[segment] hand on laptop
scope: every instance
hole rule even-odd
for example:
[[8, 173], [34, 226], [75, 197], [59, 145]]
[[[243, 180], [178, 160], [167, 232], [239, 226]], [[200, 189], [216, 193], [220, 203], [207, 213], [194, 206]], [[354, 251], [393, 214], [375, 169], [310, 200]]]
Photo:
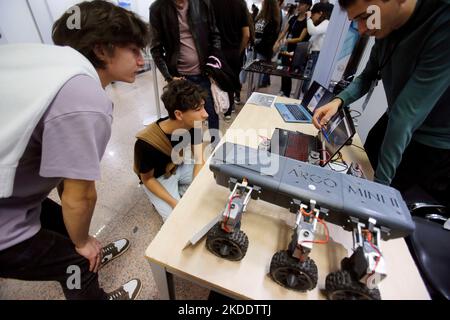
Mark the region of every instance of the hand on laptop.
[[337, 112], [343, 101], [339, 99], [335, 99], [321, 107], [316, 110], [313, 116], [313, 122], [314, 126], [318, 129], [320, 129], [328, 123], [328, 122]]

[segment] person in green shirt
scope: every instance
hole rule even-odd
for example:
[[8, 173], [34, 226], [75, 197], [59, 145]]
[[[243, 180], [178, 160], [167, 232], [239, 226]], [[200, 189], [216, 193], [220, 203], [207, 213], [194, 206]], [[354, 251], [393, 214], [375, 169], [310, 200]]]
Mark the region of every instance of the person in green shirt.
[[[375, 182], [393, 186], [402, 192], [415, 185], [419, 186], [436, 199], [448, 205], [450, 189], [450, 0], [339, 0], [339, 4], [347, 11], [349, 19], [357, 21], [360, 34], [376, 37], [376, 41], [365, 69], [351, 84], [332, 101], [315, 112], [313, 123], [319, 129], [342, 107], [346, 107], [366, 94], [379, 80], [383, 81], [388, 104], [388, 110], [371, 130], [364, 147], [375, 170]], [[377, 29], [372, 16], [371, 5], [376, 5], [379, 10], [380, 22]]]

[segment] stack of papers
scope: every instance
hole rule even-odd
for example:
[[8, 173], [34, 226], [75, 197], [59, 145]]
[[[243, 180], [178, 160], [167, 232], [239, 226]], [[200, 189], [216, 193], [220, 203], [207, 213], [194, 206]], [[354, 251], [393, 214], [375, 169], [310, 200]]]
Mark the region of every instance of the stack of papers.
[[252, 104], [260, 106], [268, 107], [272, 107], [277, 97], [278, 96], [254, 92], [250, 97], [247, 102], [248, 104]]

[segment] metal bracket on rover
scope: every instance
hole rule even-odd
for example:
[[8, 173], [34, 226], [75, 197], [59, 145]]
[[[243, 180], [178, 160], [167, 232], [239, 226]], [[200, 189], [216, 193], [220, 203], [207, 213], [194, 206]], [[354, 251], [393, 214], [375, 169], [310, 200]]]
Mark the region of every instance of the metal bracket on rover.
[[[326, 279], [326, 293], [328, 298], [333, 300], [344, 299], [381, 299], [378, 285], [386, 276], [385, 261], [380, 248], [380, 241], [406, 236], [414, 231], [414, 225], [407, 207], [398, 191], [393, 188], [362, 179], [328, 170], [302, 162], [236, 144], [224, 143], [216, 152], [211, 161], [210, 167], [217, 183], [230, 189], [231, 193], [222, 214], [221, 220], [207, 234], [206, 246], [209, 251], [218, 256], [233, 261], [238, 261], [244, 258], [249, 245], [249, 239], [241, 229], [241, 221], [250, 199], [263, 200], [288, 209], [297, 216], [289, 247], [273, 255], [270, 266], [270, 276], [278, 284], [289, 289], [304, 292], [315, 288], [318, 280], [318, 271], [315, 262], [310, 257], [314, 244], [326, 244], [329, 238], [328, 231], [325, 221], [341, 226], [353, 234], [353, 254], [341, 260], [341, 269], [329, 274]], [[327, 240], [316, 240], [318, 223], [323, 225]]]

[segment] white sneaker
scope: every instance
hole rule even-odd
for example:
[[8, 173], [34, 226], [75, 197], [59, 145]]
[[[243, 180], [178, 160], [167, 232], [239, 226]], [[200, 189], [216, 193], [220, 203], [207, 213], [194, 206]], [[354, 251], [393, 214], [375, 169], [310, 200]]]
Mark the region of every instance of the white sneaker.
[[231, 121], [232, 118], [231, 115], [228, 115], [224, 116], [225, 123], [226, 121], [227, 123]]
[[137, 279], [133, 279], [126, 283], [118, 289], [108, 294], [108, 300], [135, 300], [140, 293], [142, 288], [141, 280]]
[[102, 249], [102, 258], [100, 268], [104, 267], [107, 264], [113, 260], [120, 256], [129, 249], [130, 245], [130, 244], [129, 240], [125, 239], [120, 239], [110, 243], [104, 247]]

